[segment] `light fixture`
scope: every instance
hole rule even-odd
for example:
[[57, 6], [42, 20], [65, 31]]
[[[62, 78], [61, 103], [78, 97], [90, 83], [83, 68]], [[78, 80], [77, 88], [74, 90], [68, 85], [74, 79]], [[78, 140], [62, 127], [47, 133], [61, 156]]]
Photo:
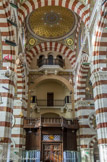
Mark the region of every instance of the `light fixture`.
[[18, 6], [15, 4], [11, 2], [10, 1], [10, 5], [14, 8], [18, 9]]
[[16, 27], [17, 27], [17, 25], [15, 21], [14, 23], [11, 19], [7, 19], [7, 22]]
[[6, 39], [5, 42], [7, 44], [12, 46], [16, 46], [18, 45], [14, 42]]
[[0, 104], [3, 104], [2, 100], [2, 96], [0, 92]]
[[85, 65], [87, 66], [91, 63], [87, 62], [83, 62], [82, 65]]

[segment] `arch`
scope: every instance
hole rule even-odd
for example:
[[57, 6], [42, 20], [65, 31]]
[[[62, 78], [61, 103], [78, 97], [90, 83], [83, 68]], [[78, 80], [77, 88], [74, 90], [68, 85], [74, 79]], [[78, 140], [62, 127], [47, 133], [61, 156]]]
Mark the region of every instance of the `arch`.
[[45, 43], [41, 43], [33, 47], [30, 51], [26, 51], [26, 57], [29, 67], [34, 57], [40, 53], [46, 51], [53, 51], [61, 53], [63, 55], [68, 58], [72, 67], [73, 67], [76, 61], [76, 58], [73, 51], [66, 46], [60, 43], [56, 42], [43, 42]]
[[34, 85], [33, 84], [32, 88], [36, 88], [34, 87], [39, 84], [41, 82], [45, 80], [50, 80], [48, 79], [57, 80], [63, 83], [69, 90], [70, 91], [74, 92], [73, 91], [73, 88], [71, 84], [70, 85], [69, 81], [62, 77], [61, 76], [51, 75], [47, 76], [49, 75], [45, 75], [41, 76], [35, 80]]
[[76, 93], [77, 97], [76, 95], [77, 98], [75, 99], [80, 100], [82, 98], [83, 98], [87, 97], [85, 95], [86, 81], [88, 73], [89, 67], [89, 65], [88, 64], [84, 65], [83, 63], [87, 63], [88, 61], [88, 56], [85, 52], [84, 54], [83, 52], [82, 57], [80, 64], [78, 68], [78, 72], [76, 80], [77, 84], [77, 95]]
[[43, 59], [45, 57], [42, 53], [39, 57], [39, 59]]
[[53, 118], [57, 117], [60, 117], [59, 114], [50, 112], [45, 113], [41, 114], [41, 117], [55, 117]]
[[97, 135], [93, 136], [90, 140], [88, 144], [88, 148], [94, 148], [94, 144], [99, 141], [97, 141], [97, 136], [95, 136]]
[[23, 22], [28, 14], [34, 10], [40, 8], [40, 7], [49, 6], [59, 6], [67, 8], [73, 11], [79, 16], [80, 16], [86, 26], [89, 24], [89, 18], [90, 20], [89, 14], [89, 10], [88, 6], [86, 6], [77, 0], [71, 0], [73, 1], [67, 0], [38, 0], [40, 1], [36, 0], [30, 0], [32, 1], [27, 1], [24, 3], [23, 4], [19, 9], [18, 11], [19, 15], [18, 13], [19, 21], [22, 23]]
[[107, 24], [107, 14], [106, 16], [107, 8], [107, 2], [102, 6], [101, 11], [100, 13], [99, 11], [99, 16], [97, 17], [96, 22], [94, 27], [93, 38], [92, 42], [93, 46], [92, 61], [93, 66], [91, 70], [93, 72], [99, 71], [101, 68], [102, 66], [104, 70], [107, 70], [106, 64], [107, 64], [106, 58], [107, 52], [107, 42], [105, 38], [106, 38], [107, 34], [107, 28], [106, 30]]
[[59, 59], [63, 59], [61, 55], [57, 55], [58, 60]]

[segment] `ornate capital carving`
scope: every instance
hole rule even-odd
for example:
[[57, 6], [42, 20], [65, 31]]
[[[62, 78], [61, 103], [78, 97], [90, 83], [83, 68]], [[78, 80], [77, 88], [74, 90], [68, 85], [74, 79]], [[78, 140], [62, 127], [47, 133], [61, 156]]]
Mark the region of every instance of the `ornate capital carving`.
[[89, 106], [94, 105], [94, 101], [92, 100], [80, 100], [76, 102], [76, 107]]
[[107, 71], [99, 71], [92, 73], [92, 74], [90, 78], [90, 79], [92, 83], [93, 84], [98, 81], [105, 80], [107, 80]]

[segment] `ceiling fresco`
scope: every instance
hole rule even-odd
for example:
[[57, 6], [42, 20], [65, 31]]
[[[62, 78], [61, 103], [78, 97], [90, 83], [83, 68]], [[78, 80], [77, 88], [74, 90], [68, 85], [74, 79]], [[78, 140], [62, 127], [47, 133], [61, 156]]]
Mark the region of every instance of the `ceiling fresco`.
[[[77, 21], [77, 17], [73, 12], [68, 9], [62, 7], [56, 6], [44, 6], [46, 7], [42, 7], [34, 11], [28, 16], [27, 21], [27, 26], [29, 31], [32, 35], [32, 36], [41, 40], [48, 41], [54, 41], [61, 40], [66, 38], [74, 32], [76, 28]], [[71, 44], [72, 44], [72, 40], [68, 42]], [[71, 21], [68, 21], [68, 17], [69, 19]]]

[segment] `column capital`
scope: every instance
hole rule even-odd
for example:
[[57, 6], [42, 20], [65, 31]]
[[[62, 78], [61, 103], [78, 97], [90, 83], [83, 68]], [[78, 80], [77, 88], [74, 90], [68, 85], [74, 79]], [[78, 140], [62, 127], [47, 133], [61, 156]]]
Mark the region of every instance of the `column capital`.
[[93, 73], [92, 72], [90, 79], [92, 83], [93, 84], [98, 81], [105, 80], [107, 80], [107, 71], [98, 71]]
[[86, 106], [85, 107], [90, 106], [90, 104], [94, 104], [94, 101], [92, 100], [81, 100], [77, 101], [75, 106], [78, 107]]

